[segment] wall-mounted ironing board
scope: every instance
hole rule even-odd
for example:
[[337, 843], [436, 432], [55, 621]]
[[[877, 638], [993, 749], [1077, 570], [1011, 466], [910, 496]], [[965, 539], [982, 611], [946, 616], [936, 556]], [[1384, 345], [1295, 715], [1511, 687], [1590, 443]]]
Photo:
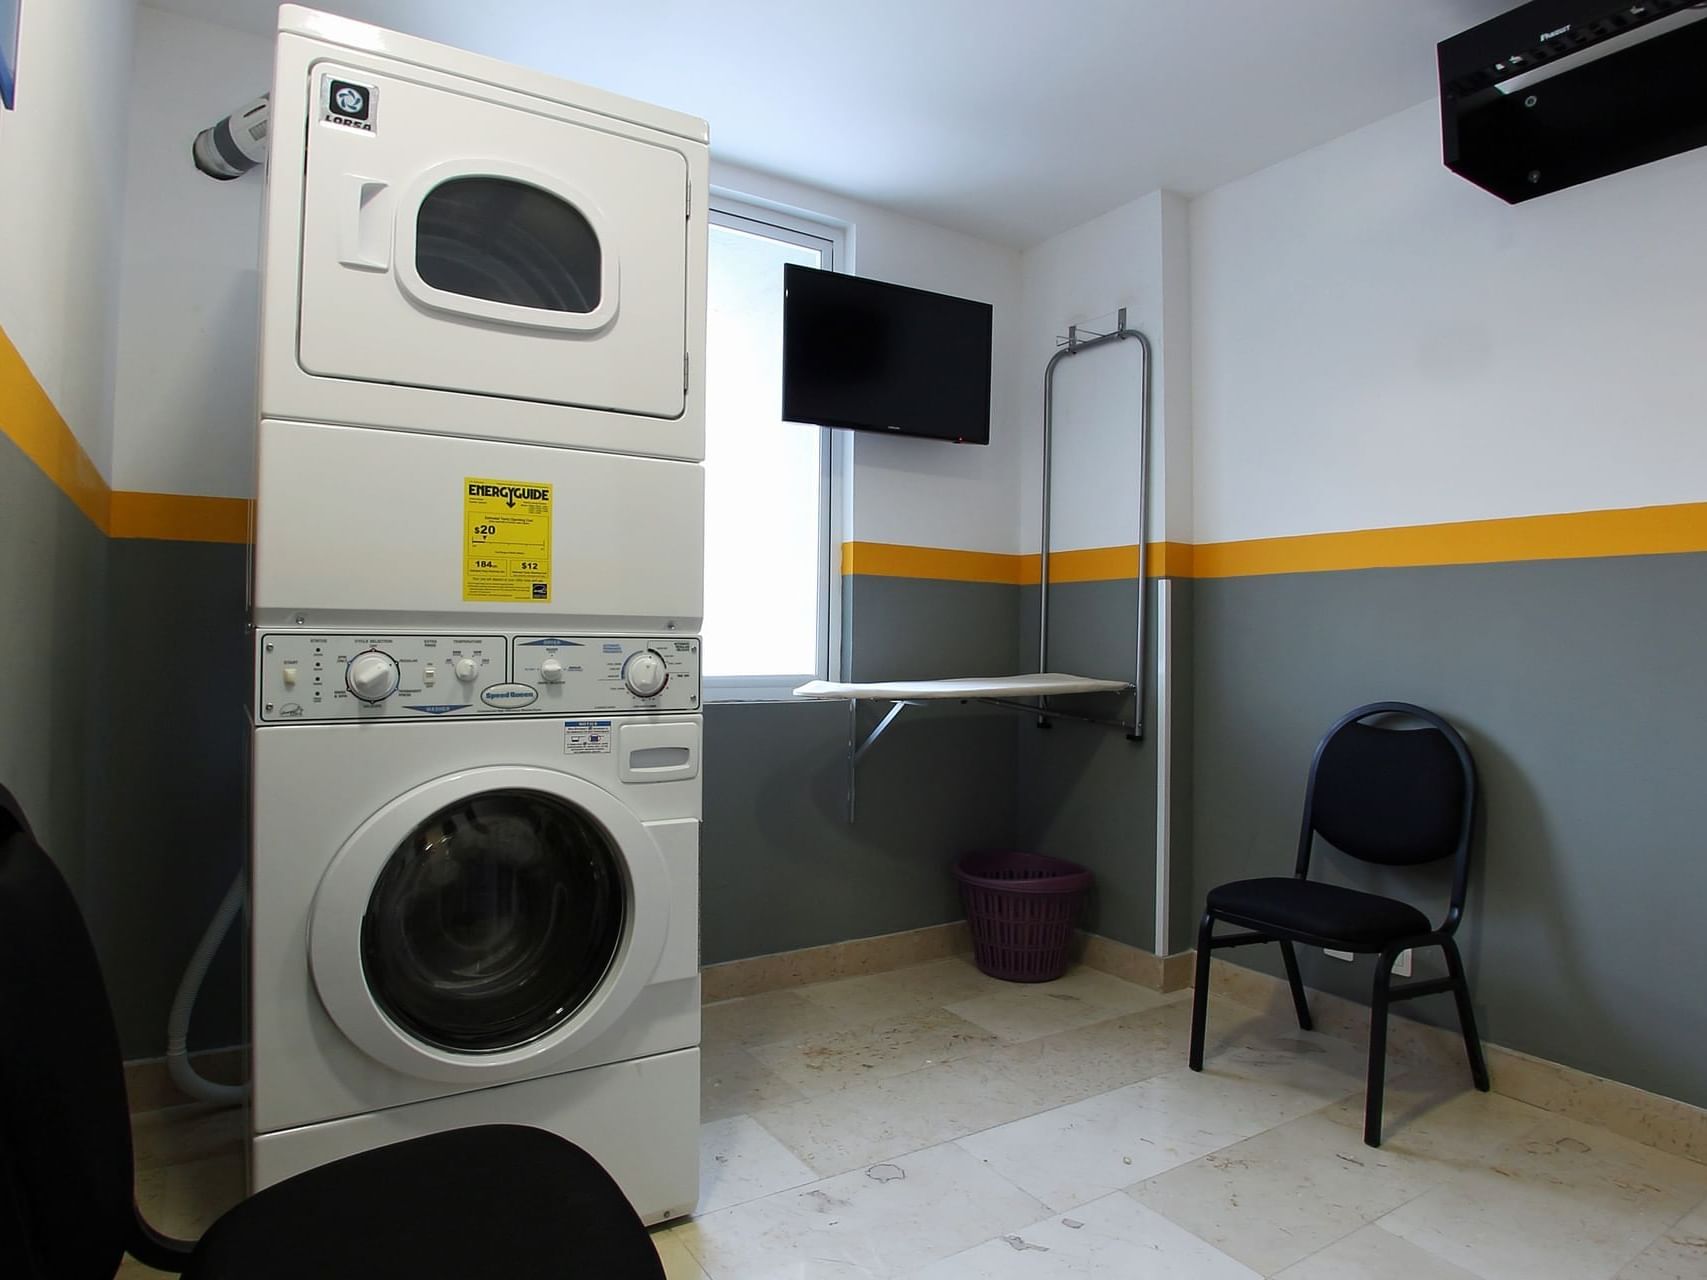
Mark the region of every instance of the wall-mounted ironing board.
[[[1089, 694], [1124, 694], [1134, 692], [1134, 686], [1126, 682], [1055, 673], [1038, 673], [1008, 676], [855, 683], [811, 681], [793, 690], [795, 697], [814, 700], [847, 700], [849, 714], [847, 776], [848, 822], [854, 822], [857, 763], [907, 707], [934, 701], [976, 702], [1025, 712], [1044, 718], [1067, 718], [1131, 730], [1129, 722], [1058, 710], [1047, 705], [1026, 703], [1017, 699]], [[893, 703], [875, 727], [861, 740], [858, 733], [858, 705], [867, 700]]]
[[[1151, 347], [1143, 332], [1127, 327], [1126, 308], [1119, 309], [1113, 330], [1081, 338], [1077, 325], [1071, 328], [1046, 366], [1043, 423], [1042, 484], [1038, 673], [1008, 676], [858, 683], [811, 681], [792, 691], [801, 699], [847, 700], [849, 716], [848, 753], [848, 822], [855, 818], [855, 787], [858, 761], [907, 707], [940, 700], [973, 701], [1037, 715], [1042, 725], [1056, 717], [1120, 728], [1132, 742], [1141, 740], [1143, 732], [1143, 685], [1146, 663], [1146, 586], [1149, 426], [1151, 390]], [[1142, 353], [1138, 477], [1138, 572], [1135, 683], [1047, 672], [1050, 577], [1050, 544], [1053, 384], [1056, 368], [1063, 360], [1095, 347], [1119, 343], [1135, 338]], [[1089, 694], [1134, 694], [1130, 721], [1060, 710], [1047, 704], [1050, 697]], [[894, 704], [862, 742], [858, 734], [858, 708], [861, 701], [884, 701]], [[1019, 699], [1037, 698], [1035, 705]]]

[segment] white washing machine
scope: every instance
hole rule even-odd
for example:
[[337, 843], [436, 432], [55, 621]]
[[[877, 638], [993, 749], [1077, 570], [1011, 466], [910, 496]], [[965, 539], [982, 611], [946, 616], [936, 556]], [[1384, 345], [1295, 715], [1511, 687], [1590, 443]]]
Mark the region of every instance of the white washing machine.
[[708, 136], [704, 121], [461, 51], [291, 5], [281, 7], [271, 113], [263, 284], [260, 414], [263, 419], [361, 425], [688, 460], [702, 460]]
[[520, 1123], [556, 1130], [593, 1153], [649, 1223], [688, 1213], [696, 1202], [699, 1079], [698, 844], [701, 807], [698, 639], [667, 635], [315, 630], [258, 631], [253, 735], [251, 1004], [254, 1084], [250, 1175], [258, 1188], [349, 1153], [429, 1132], [476, 1123]]

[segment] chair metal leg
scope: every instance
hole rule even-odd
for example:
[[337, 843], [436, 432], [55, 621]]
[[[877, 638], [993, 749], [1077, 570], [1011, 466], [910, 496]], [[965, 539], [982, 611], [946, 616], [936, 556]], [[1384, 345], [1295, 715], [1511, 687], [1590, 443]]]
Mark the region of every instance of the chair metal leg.
[[1294, 946], [1290, 940], [1281, 940], [1279, 943], [1297, 1017], [1301, 1029], [1308, 1031], [1313, 1030], [1313, 1024], [1309, 1010]]
[[1442, 946], [1456, 1003], [1470, 1069], [1475, 1087], [1480, 1091], [1489, 1092], [1490, 1080], [1475, 1020], [1465, 972], [1460, 954], [1453, 939], [1449, 937], [1443, 940]]
[[1203, 1071], [1203, 1055], [1205, 1038], [1214, 916], [1207, 911], [1202, 918], [1197, 943], [1189, 1064], [1191, 1070], [1199, 1072]]
[[1389, 993], [1391, 969], [1397, 953], [1384, 951], [1378, 956], [1371, 1007], [1367, 1075], [1364, 1143], [1377, 1149], [1381, 1144]]

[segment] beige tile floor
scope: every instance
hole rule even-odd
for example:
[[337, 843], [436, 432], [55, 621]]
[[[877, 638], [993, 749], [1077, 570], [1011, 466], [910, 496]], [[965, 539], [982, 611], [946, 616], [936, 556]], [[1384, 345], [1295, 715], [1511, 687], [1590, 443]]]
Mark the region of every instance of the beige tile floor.
[[[714, 1004], [705, 1009], [702, 1199], [694, 1219], [653, 1232], [670, 1280], [821, 1280], [910, 1276], [928, 1280], [1059, 1280], [1066, 1277], [1328, 1280], [1572, 1280], [1707, 1280], [1707, 1168], [1502, 1097], [1471, 1092], [1460, 1063], [1393, 1061], [1385, 1145], [1374, 1151], [1361, 1144], [1362, 1056], [1355, 1047], [1218, 999], [1212, 1007], [1207, 1072], [1185, 1070], [1190, 993], [1165, 996], [1083, 968], [1052, 984], [1025, 988], [989, 980], [962, 959], [945, 961]], [[201, 1229], [240, 1193], [234, 1117], [188, 1108], [137, 1119], [139, 1196], [159, 1225], [184, 1234]], [[121, 1276], [154, 1275], [132, 1264]]]

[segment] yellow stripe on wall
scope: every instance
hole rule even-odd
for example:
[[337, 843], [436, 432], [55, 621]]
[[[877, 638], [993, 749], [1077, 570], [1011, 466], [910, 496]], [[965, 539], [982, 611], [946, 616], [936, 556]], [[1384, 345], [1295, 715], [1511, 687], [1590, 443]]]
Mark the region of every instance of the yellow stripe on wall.
[[241, 499], [127, 491], [114, 491], [110, 506], [110, 532], [112, 537], [226, 543], [246, 543], [249, 539], [251, 502]]
[[[853, 541], [842, 543], [841, 565], [843, 575], [899, 577], [1016, 585], [1036, 585], [1040, 579], [1040, 556], [925, 547], [900, 544]], [[1052, 582], [1082, 582], [1132, 579], [1136, 576], [1137, 546], [1124, 546], [1052, 552], [1050, 569]], [[1148, 549], [1150, 576], [1184, 576], [1182, 568], [1189, 564], [1191, 547], [1178, 543], [1152, 543]]]
[[[1707, 552], [1707, 503], [1683, 504], [1506, 518], [1201, 544], [1161, 542], [1149, 546], [1148, 577], [1203, 579], [1392, 568]], [[1039, 581], [1039, 556], [913, 548], [891, 544], [848, 543], [843, 546], [843, 573], [1034, 585]], [[1130, 581], [1136, 577], [1137, 547], [1123, 546], [1054, 552], [1051, 557], [1051, 582]], [[976, 575], [958, 571], [963, 564], [976, 566]]]
[[113, 537], [242, 544], [249, 540], [249, 501], [241, 499], [111, 490], [9, 337], [0, 329], [0, 430], [56, 485], [101, 532]]
[[1293, 573], [1707, 552], [1707, 502], [1506, 518], [1201, 544], [1192, 548], [1192, 577], [1219, 578]]
[[0, 329], [0, 429], [103, 533], [107, 526], [109, 487], [7, 335]]

